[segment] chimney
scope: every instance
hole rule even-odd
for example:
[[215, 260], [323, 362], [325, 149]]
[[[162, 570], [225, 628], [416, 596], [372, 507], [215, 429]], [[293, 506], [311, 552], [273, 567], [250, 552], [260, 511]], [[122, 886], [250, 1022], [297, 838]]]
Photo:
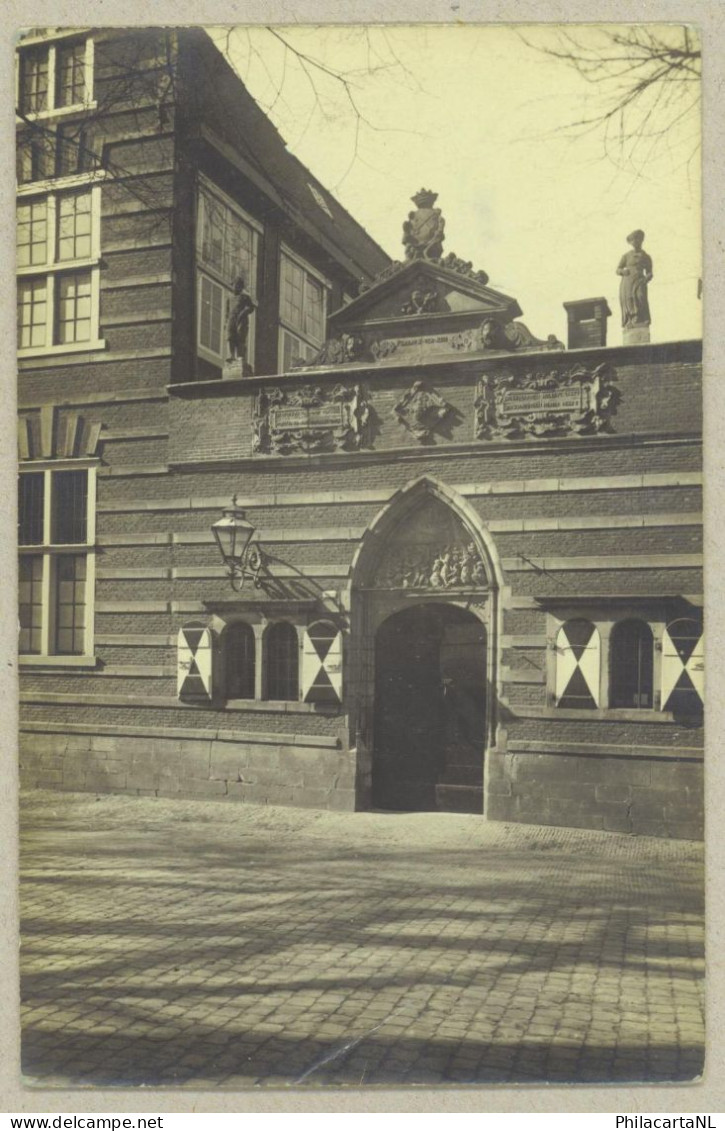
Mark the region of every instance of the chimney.
[[612, 314], [605, 297], [563, 302], [568, 318], [568, 349], [578, 349], [606, 346], [607, 332], [607, 318]]

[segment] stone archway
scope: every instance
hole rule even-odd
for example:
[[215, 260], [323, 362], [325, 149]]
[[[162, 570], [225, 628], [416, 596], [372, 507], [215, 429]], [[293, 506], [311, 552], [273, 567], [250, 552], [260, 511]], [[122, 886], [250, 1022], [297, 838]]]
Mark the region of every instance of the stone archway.
[[[355, 557], [351, 593], [352, 688], [351, 735], [357, 751], [356, 807], [451, 808], [482, 812], [485, 753], [495, 735], [498, 670], [498, 595], [501, 577], [495, 546], [472, 508], [450, 488], [426, 476], [399, 490], [368, 528]], [[409, 725], [419, 733], [426, 729], [414, 723], [415, 701], [428, 702], [436, 717], [428, 719], [430, 736], [438, 735], [436, 749], [426, 747], [424, 762], [437, 765], [438, 773], [422, 773], [419, 794], [413, 786], [413, 753], [395, 770], [394, 734]], [[419, 650], [418, 676], [412, 659], [406, 675], [405, 656]], [[385, 690], [386, 673], [402, 698], [398, 709], [394, 691]], [[391, 783], [397, 774], [409, 784], [396, 792]], [[471, 731], [471, 744], [461, 743], [464, 730]]]

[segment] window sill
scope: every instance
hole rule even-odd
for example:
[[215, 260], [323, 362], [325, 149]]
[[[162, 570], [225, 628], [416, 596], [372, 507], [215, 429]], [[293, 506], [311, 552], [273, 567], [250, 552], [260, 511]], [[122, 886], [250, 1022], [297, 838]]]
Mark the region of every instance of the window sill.
[[341, 708], [342, 704], [319, 704], [297, 701], [241, 699], [231, 700], [225, 702], [225, 709], [232, 711], [253, 711], [265, 713], [273, 712], [277, 713], [330, 714], [337, 714]]
[[58, 260], [52, 263], [32, 264], [18, 267], [16, 273], [19, 278], [32, 277], [34, 276], [90, 270], [98, 266], [99, 261], [98, 256], [79, 259]]
[[47, 655], [21, 654], [18, 658], [20, 668], [31, 667], [42, 667], [57, 668], [61, 667], [82, 668], [94, 668], [98, 665], [96, 655]]
[[17, 196], [36, 195], [80, 187], [101, 182], [107, 178], [106, 170], [101, 169], [49, 178], [44, 178], [33, 181], [27, 181], [17, 187]]
[[574, 720], [626, 721], [631, 722], [651, 723], [674, 722], [674, 716], [672, 712], [649, 708], [568, 708], [546, 707], [544, 713], [547, 718]]
[[40, 111], [27, 111], [21, 116], [16, 116], [16, 123], [20, 125], [25, 123], [59, 118], [65, 115], [73, 115], [85, 111], [96, 110], [98, 105], [96, 100], [91, 100], [60, 107], [55, 107]]
[[53, 356], [60, 356], [66, 354], [73, 354], [81, 352], [98, 352], [107, 350], [107, 341], [103, 339], [93, 340], [94, 341], [59, 344], [39, 348], [21, 349], [17, 350], [17, 357], [22, 360], [26, 359]]

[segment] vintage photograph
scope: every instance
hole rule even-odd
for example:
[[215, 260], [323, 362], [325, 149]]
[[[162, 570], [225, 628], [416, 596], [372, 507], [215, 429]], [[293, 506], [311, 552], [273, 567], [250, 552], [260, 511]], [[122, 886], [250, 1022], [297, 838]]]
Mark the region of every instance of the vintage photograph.
[[685, 1083], [702, 1077], [704, 1058], [701, 106], [699, 29], [668, 23], [169, 27], [30, 27], [18, 34], [16, 48], [21, 1001], [23, 1083], [32, 1087], [298, 1088], [439, 1085]]

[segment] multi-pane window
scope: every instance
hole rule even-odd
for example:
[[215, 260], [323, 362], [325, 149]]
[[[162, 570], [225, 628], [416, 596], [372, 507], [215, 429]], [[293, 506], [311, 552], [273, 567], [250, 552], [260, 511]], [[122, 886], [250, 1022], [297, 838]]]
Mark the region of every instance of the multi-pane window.
[[24, 654], [40, 654], [42, 650], [43, 606], [43, 578], [44, 560], [43, 555], [35, 554], [20, 557], [19, 566], [19, 653]]
[[55, 133], [55, 177], [65, 177], [92, 171], [100, 165], [100, 157], [90, 149], [87, 142], [86, 131], [82, 123], [75, 122], [59, 125]]
[[24, 52], [21, 58], [20, 80], [21, 88], [20, 104], [22, 112], [27, 114], [43, 112], [48, 109], [49, 73], [49, 47], [35, 47]]
[[299, 360], [310, 360], [324, 342], [325, 336], [327, 289], [325, 282], [303, 263], [283, 252], [281, 259], [280, 295], [281, 347], [281, 371], [286, 371]]
[[16, 153], [16, 173], [20, 185], [50, 178], [55, 175], [55, 142], [54, 137], [43, 134], [37, 135], [31, 132], [18, 138]]
[[84, 111], [93, 106], [93, 40], [62, 38], [20, 47], [18, 53], [18, 112], [26, 121], [17, 138], [17, 178], [21, 185], [88, 172], [97, 167], [100, 159], [87, 148]]
[[267, 629], [264, 639], [265, 673], [265, 696], [267, 700], [286, 701], [297, 700], [299, 696], [299, 643], [295, 627], [290, 622], [276, 622]]
[[90, 651], [88, 607], [90, 577], [88, 549], [92, 524], [89, 517], [89, 471], [84, 468], [21, 473], [19, 480], [19, 542], [20, 548], [19, 587], [20, 653], [33, 655], [83, 655]]
[[84, 272], [60, 276], [58, 280], [57, 324], [57, 343], [69, 343], [87, 341], [91, 338], [91, 272]]
[[617, 623], [612, 630], [610, 657], [610, 706], [617, 708], [653, 708], [653, 666], [654, 644], [652, 631], [646, 623], [637, 619], [629, 619]]
[[88, 476], [86, 470], [54, 472], [52, 477], [51, 540], [58, 544], [78, 544], [87, 542]]
[[66, 107], [84, 103], [86, 91], [86, 45], [83, 41], [67, 44], [59, 44], [56, 49], [56, 107]]
[[98, 339], [98, 299], [99, 277], [98, 233], [100, 205], [100, 186], [77, 191], [20, 197], [17, 216], [18, 309], [18, 345], [20, 350], [37, 351], [53, 347], [59, 350], [63, 347], [79, 348]]
[[19, 267], [34, 265], [44, 265], [48, 260], [48, 200], [44, 197], [28, 201], [20, 201], [17, 212], [17, 263]]
[[255, 699], [255, 640], [254, 631], [248, 623], [236, 622], [227, 627], [224, 634], [224, 653], [226, 668], [226, 699]]
[[89, 148], [83, 123], [74, 121], [60, 124], [54, 130], [44, 126], [36, 132], [36, 128], [32, 127], [24, 134], [19, 135], [17, 142], [16, 171], [19, 184], [24, 185], [39, 181], [72, 176], [93, 171], [101, 165], [99, 155]]
[[92, 85], [92, 40], [63, 39], [26, 47], [21, 46], [19, 54], [19, 109], [22, 114], [33, 115], [88, 105]]
[[[220, 193], [205, 184], [200, 186], [197, 227], [197, 340], [200, 355], [220, 366], [227, 354], [226, 323], [233, 296], [233, 283], [240, 275], [244, 277], [246, 288], [254, 301], [256, 297], [258, 251], [258, 230], [254, 223]], [[250, 318], [247, 355], [246, 360], [251, 362], [253, 355], [254, 314]]]
[[60, 261], [90, 258], [92, 252], [91, 239], [92, 220], [91, 205], [91, 192], [84, 192], [64, 194], [57, 198], [58, 209], [57, 256]]
[[22, 474], [19, 479], [19, 542], [21, 546], [42, 544], [44, 527], [44, 502], [45, 472], [35, 472]]
[[20, 349], [39, 347], [45, 346], [47, 341], [47, 279], [43, 277], [35, 279], [20, 279], [18, 285], [18, 344]]
[[58, 555], [55, 560], [56, 574], [55, 649], [58, 654], [83, 654], [84, 650], [86, 615], [86, 555]]
[[220, 354], [223, 347], [224, 315], [224, 310], [226, 299], [224, 288], [219, 284], [202, 274], [199, 281], [200, 288], [199, 305], [199, 342], [201, 346], [215, 354]]

